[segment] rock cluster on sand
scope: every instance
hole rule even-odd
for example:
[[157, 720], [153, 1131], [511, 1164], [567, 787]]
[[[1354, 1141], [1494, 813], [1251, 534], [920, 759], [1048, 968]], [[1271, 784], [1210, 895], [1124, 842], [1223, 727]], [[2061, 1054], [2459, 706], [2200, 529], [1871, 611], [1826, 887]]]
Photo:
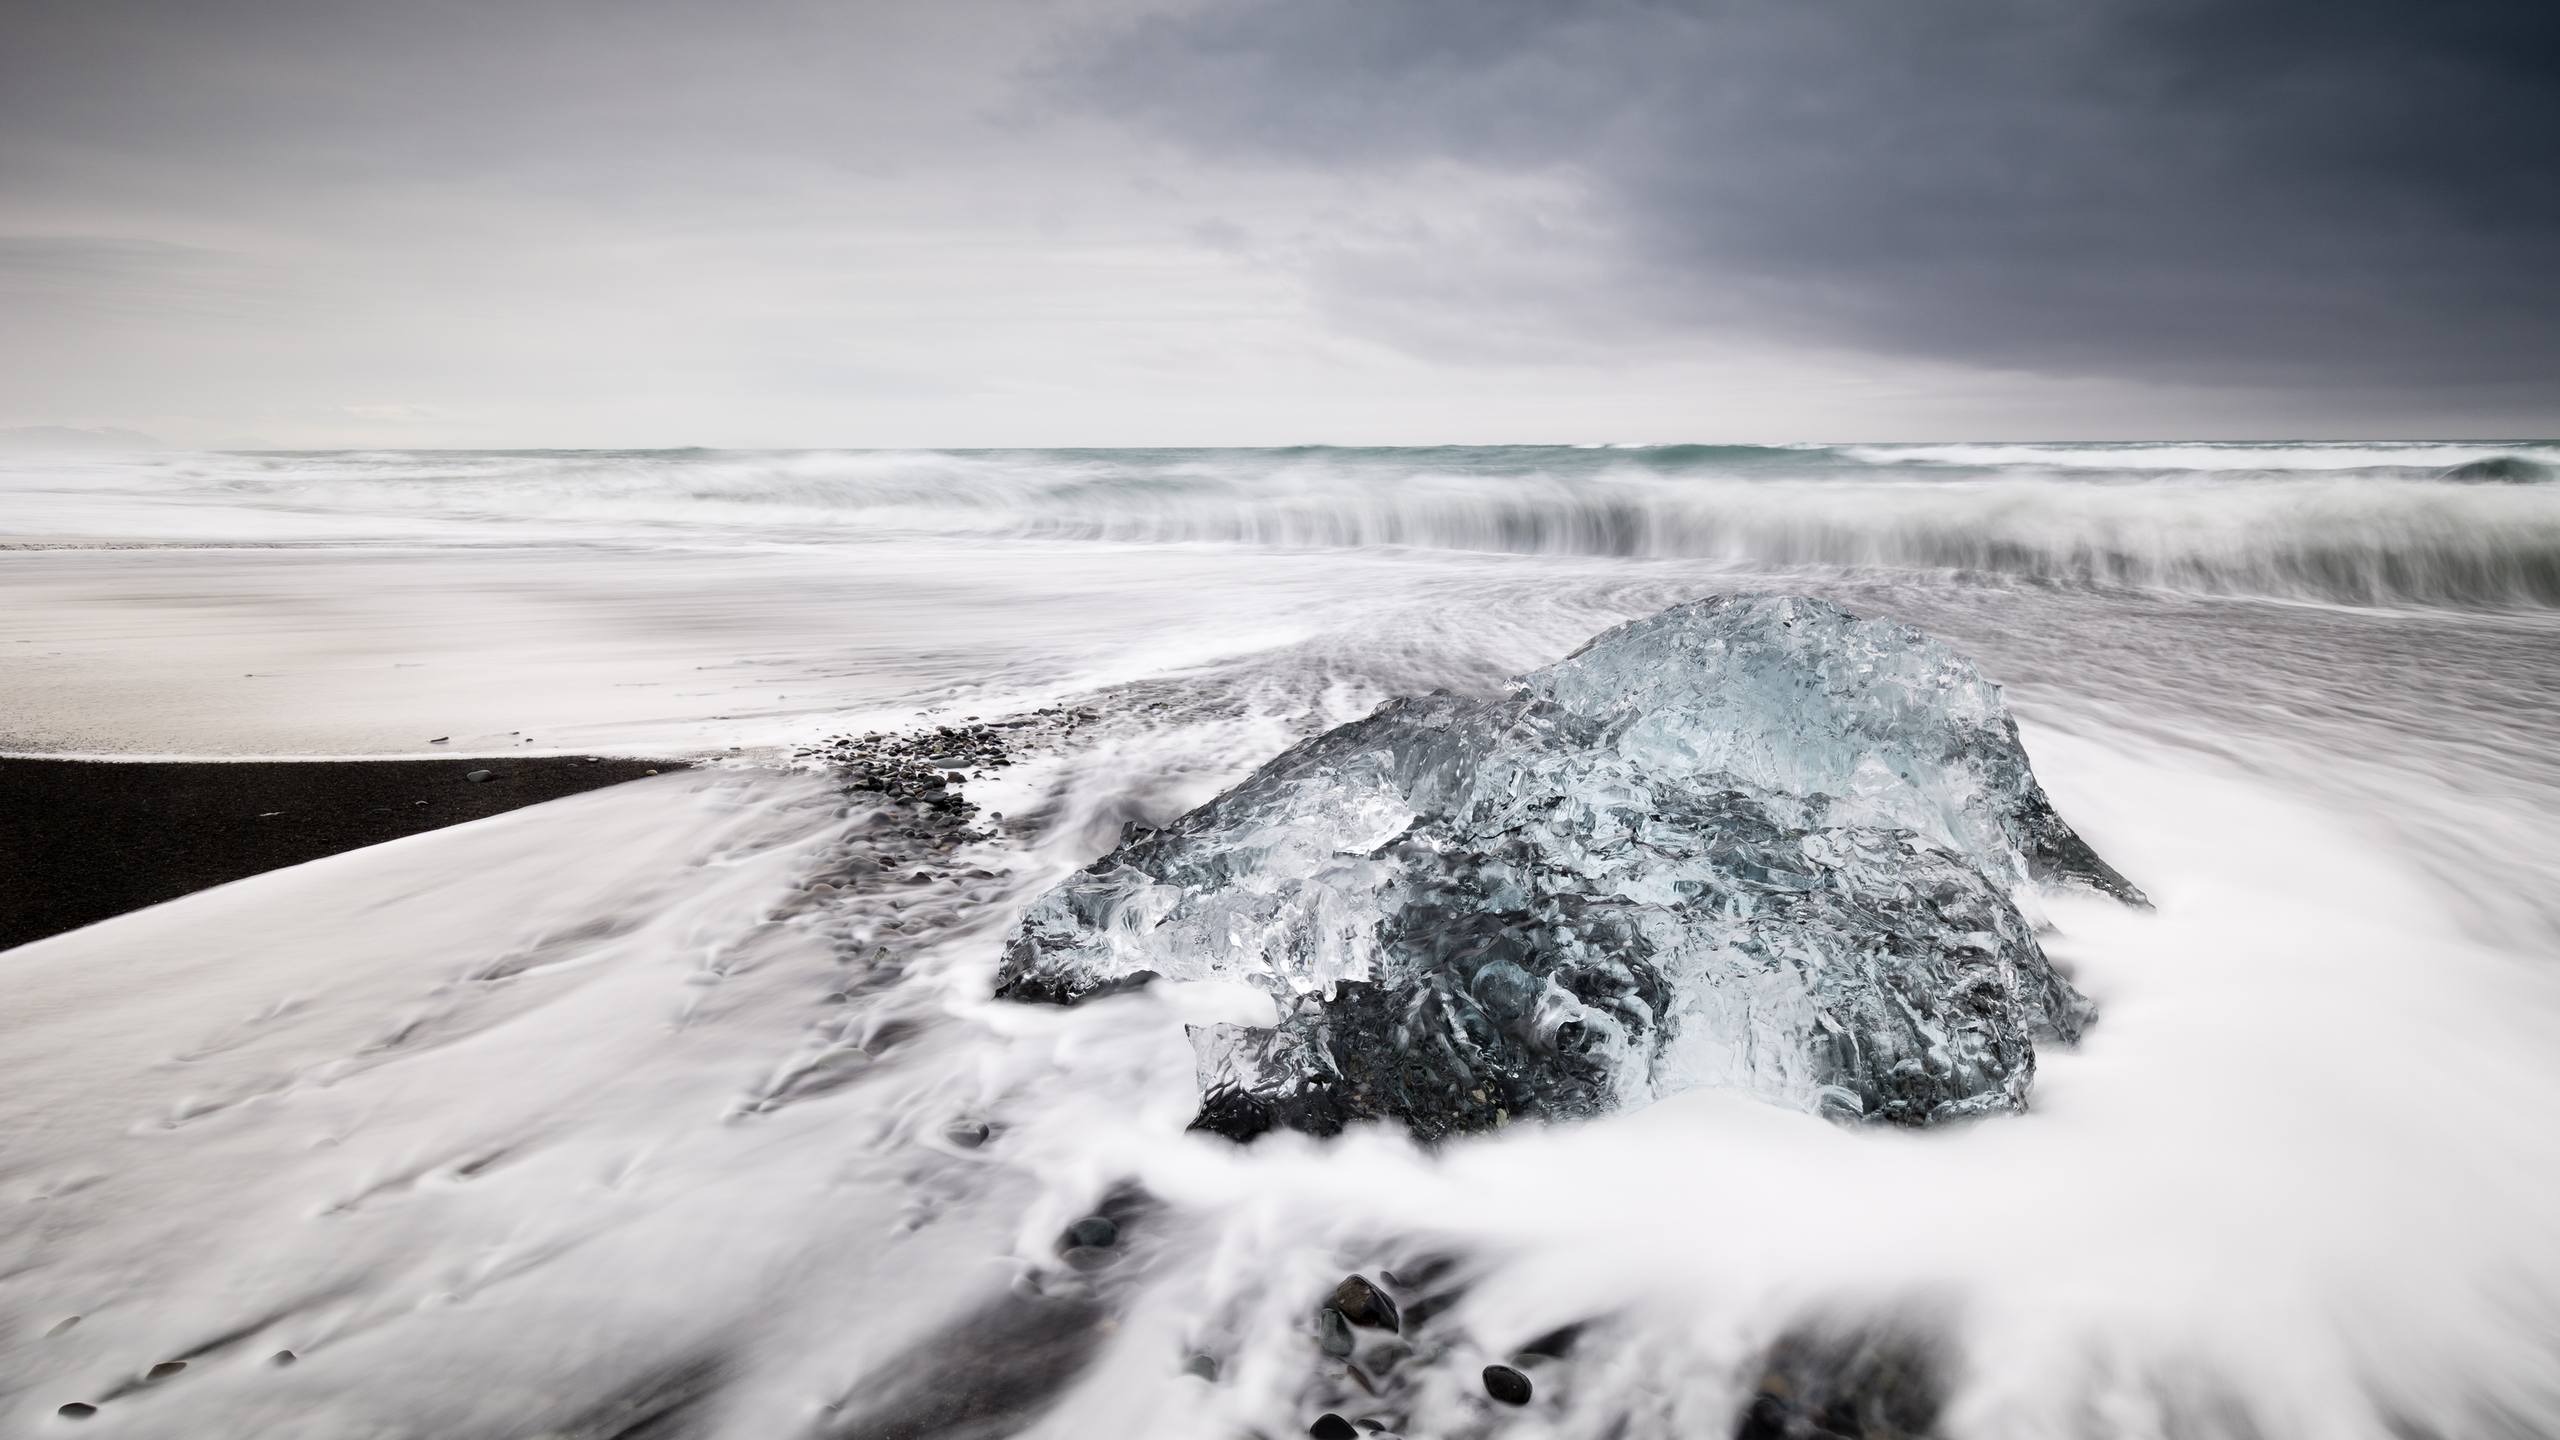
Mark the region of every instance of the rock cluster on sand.
[[800, 758], [822, 761], [835, 768], [847, 790], [875, 792], [893, 802], [920, 802], [936, 810], [964, 816], [976, 811], [956, 787], [968, 778], [1014, 763], [1004, 726], [968, 723], [905, 734], [881, 732], [845, 737], [799, 751]]

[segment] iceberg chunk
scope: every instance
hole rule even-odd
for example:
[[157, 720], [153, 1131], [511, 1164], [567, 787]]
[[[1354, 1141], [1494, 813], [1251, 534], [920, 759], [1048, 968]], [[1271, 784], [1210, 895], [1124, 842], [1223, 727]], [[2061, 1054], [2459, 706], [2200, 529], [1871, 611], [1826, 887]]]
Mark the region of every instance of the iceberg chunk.
[[1964, 656], [1907, 625], [1864, 620], [1827, 601], [1805, 597], [1721, 597], [1668, 610], [1607, 632], [1562, 662], [1522, 678], [1518, 687], [1606, 727], [1610, 748], [1659, 776], [1725, 775], [1808, 803], [1807, 822], [1860, 823], [1910, 829], [1969, 855], [1995, 877], [2086, 885], [2133, 904], [2145, 903], [2138, 890], [2098, 857], [2061, 821], [2035, 779], [2001, 694]]
[[1492, 700], [1413, 697], [1303, 743], [1165, 829], [1135, 837], [1035, 902], [1010, 939], [997, 988], [1005, 997], [1065, 1004], [1160, 977], [1248, 981], [1280, 1001], [1278, 1025], [1196, 1030], [1205, 1127], [1241, 1137], [1275, 1125], [1326, 1133], [1356, 1119], [1396, 1117], [1424, 1137], [1494, 1127], [1513, 1117], [1588, 1115], [1707, 1085], [1838, 1116], [1918, 1124], [2024, 1106], [2039, 1036], [2076, 1038], [2092, 1010], [2049, 965], [2016, 899], [2029, 883], [2080, 883], [2140, 904], [2140, 895], [2061, 822], [2033, 777], [1999, 693], [1960, 656], [1908, 627], [1862, 620], [1821, 599], [1752, 596], [1709, 599], [1615, 629]]

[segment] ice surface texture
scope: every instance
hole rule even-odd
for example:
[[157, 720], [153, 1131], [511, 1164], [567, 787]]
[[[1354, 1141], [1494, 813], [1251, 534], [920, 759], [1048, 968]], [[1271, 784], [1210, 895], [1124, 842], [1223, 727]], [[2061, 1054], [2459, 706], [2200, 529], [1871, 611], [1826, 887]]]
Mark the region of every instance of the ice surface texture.
[[1914, 1124], [2023, 1107], [2033, 1075], [2035, 1037], [2077, 1038], [2092, 1009], [2049, 965], [2017, 900], [2031, 883], [2087, 885], [2136, 904], [2142, 896], [2070, 831], [2038, 786], [1998, 691], [1962, 657], [1910, 627], [1861, 619], [1819, 598], [1735, 595], [1690, 604], [1617, 628], [1489, 701], [1438, 694], [1404, 700], [1299, 745], [1165, 829], [1136, 836], [1036, 902], [1009, 941], [998, 993], [1063, 1004], [1159, 978], [1244, 980], [1279, 999], [1277, 1026], [1196, 1029], [1206, 1128], [1241, 1137], [1278, 1124], [1325, 1134], [1352, 1120], [1394, 1116], [1427, 1138], [1530, 1116], [1588, 1115], [1700, 1086], [1728, 1087], [1809, 1111]]

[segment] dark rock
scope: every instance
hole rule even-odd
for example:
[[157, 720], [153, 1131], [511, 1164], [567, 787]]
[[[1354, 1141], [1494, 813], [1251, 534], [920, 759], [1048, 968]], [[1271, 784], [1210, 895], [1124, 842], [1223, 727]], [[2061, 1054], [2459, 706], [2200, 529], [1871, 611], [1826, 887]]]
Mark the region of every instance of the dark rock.
[[494, 772], [486, 769], [476, 769], [467, 773], [465, 777], [467, 781], [475, 783], [483, 783], [492, 781], [498, 778]]
[[1206, 1354], [1195, 1353], [1187, 1359], [1183, 1368], [1185, 1374], [1197, 1377], [1213, 1383], [1219, 1378], [1219, 1365], [1215, 1358]]
[[1922, 1440], [1933, 1435], [1944, 1402], [1946, 1361], [1941, 1346], [1918, 1331], [1893, 1325], [1840, 1329], [1803, 1328], [1782, 1336], [1763, 1358], [1755, 1393], [1736, 1423], [1735, 1440], [1815, 1440], [1832, 1435], [1857, 1440]]
[[992, 1133], [991, 1127], [984, 1121], [962, 1121], [951, 1124], [945, 1131], [945, 1136], [953, 1145], [973, 1149], [984, 1145]]
[[1332, 1293], [1329, 1304], [1352, 1325], [1394, 1331], [1400, 1330], [1400, 1318], [1394, 1301], [1364, 1276], [1355, 1274], [1344, 1279]]
[[66, 1419], [83, 1420], [98, 1414], [98, 1406], [83, 1402], [72, 1402], [60, 1406], [57, 1411], [58, 1415]]
[[1072, 978], [1025, 974], [998, 986], [997, 998], [1023, 1003], [1037, 1003], [1065, 1006], [1142, 990], [1161, 978], [1154, 970], [1141, 970], [1089, 984], [1077, 984]]
[[1316, 1440], [1354, 1440], [1359, 1433], [1357, 1428], [1339, 1414], [1328, 1412], [1319, 1416], [1310, 1426], [1308, 1432]]
[[433, 737], [428, 743], [433, 744], [443, 744], [448, 742], [449, 738], [448, 736]]
[[296, 1352], [288, 1349], [278, 1351], [269, 1358], [269, 1364], [279, 1368], [295, 1364], [299, 1360]]
[[1541, 1356], [1560, 1359], [1569, 1357], [1586, 1327], [1585, 1322], [1576, 1322], [1545, 1333], [1521, 1345], [1517, 1353], [1526, 1356]]
[[1066, 1231], [1065, 1242], [1069, 1247], [1105, 1249], [1115, 1246], [1119, 1237], [1119, 1226], [1110, 1218], [1100, 1215], [1090, 1215], [1076, 1222]]
[[1482, 1372], [1482, 1379], [1487, 1395], [1501, 1403], [1514, 1406], [1526, 1405], [1532, 1397], [1533, 1387], [1528, 1377], [1520, 1371], [1507, 1365], [1487, 1365]]
[[183, 1361], [167, 1361], [154, 1364], [145, 1375], [146, 1381], [154, 1382], [174, 1377], [187, 1369], [187, 1363]]
[[1318, 1311], [1315, 1325], [1317, 1342], [1324, 1352], [1337, 1358], [1347, 1358], [1355, 1352], [1356, 1344], [1349, 1321], [1341, 1312], [1329, 1306]]

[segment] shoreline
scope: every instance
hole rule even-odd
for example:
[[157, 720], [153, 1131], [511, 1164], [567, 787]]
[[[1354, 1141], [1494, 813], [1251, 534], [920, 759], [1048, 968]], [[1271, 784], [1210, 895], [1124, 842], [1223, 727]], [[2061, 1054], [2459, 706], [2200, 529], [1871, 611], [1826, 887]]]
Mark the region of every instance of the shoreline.
[[0, 756], [0, 928], [0, 952], [249, 876], [690, 766], [689, 761], [576, 755], [433, 758], [188, 759]]

